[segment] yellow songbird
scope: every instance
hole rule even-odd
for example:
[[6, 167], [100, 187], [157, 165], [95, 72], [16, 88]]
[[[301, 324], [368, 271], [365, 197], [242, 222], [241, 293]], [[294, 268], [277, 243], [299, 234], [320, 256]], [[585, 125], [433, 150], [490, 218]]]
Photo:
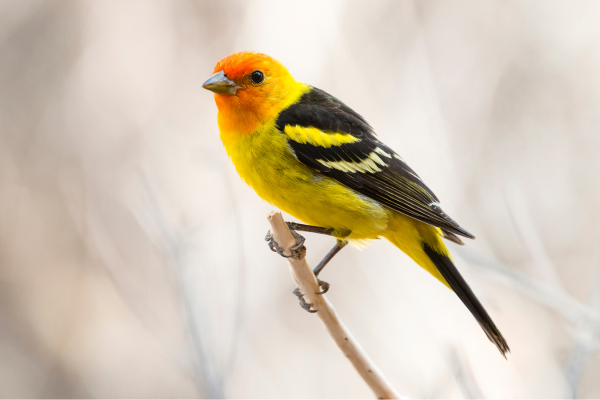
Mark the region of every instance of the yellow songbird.
[[[215, 93], [221, 139], [240, 176], [265, 200], [309, 225], [291, 224], [294, 229], [329, 234], [336, 238], [336, 245], [315, 270], [315, 275], [348, 242], [384, 237], [445, 285], [455, 292], [471, 312], [489, 338], [504, 356], [510, 350], [504, 338], [455, 266], [442, 238], [463, 244], [457, 235], [469, 238], [475, 238], [443, 212], [435, 195], [397, 153], [380, 141], [364, 118], [336, 98], [321, 90], [295, 80], [281, 63], [266, 55], [253, 52], [242, 52], [227, 56], [216, 65], [213, 76], [202, 86]], [[319, 280], [324, 292], [329, 285]], [[311, 306], [303, 303], [309, 311]]]

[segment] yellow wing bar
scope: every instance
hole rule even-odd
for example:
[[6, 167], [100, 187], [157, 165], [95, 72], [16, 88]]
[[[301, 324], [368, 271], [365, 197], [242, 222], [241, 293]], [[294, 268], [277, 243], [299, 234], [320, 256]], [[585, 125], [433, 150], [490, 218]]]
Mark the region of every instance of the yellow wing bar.
[[342, 144], [358, 142], [360, 139], [346, 133], [328, 133], [324, 132], [319, 129], [311, 127], [307, 127], [286, 125], [284, 131], [288, 138], [302, 144], [308, 144], [329, 148], [333, 146], [339, 146]]

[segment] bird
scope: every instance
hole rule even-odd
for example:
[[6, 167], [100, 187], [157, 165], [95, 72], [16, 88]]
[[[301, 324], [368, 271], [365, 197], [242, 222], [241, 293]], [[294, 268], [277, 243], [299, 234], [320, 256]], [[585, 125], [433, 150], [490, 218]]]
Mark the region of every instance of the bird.
[[[217, 120], [222, 143], [239, 176], [263, 199], [303, 222], [287, 224], [293, 229], [330, 235], [336, 239], [336, 244], [314, 271], [317, 276], [326, 264], [348, 243], [361, 244], [374, 239], [385, 238], [457, 295], [472, 314], [487, 336], [505, 358], [510, 349], [502, 334], [457, 269], [442, 238], [463, 245], [461, 238], [476, 238], [443, 211], [438, 198], [401, 156], [380, 140], [371, 126], [362, 116], [338, 99], [322, 90], [296, 80], [282, 63], [267, 55], [257, 52], [245, 51], [228, 55], [217, 63], [210, 78], [202, 86], [213, 93], [218, 111]], [[295, 292], [305, 309], [312, 311], [296, 288]], [[322, 294], [329, 289], [329, 283], [318, 280]], [[271, 241], [271, 248], [283, 255], [277, 245]]]

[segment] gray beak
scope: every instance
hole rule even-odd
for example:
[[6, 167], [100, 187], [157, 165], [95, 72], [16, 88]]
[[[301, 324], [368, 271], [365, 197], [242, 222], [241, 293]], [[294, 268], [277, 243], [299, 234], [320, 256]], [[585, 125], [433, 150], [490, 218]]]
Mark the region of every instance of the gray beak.
[[203, 84], [202, 87], [213, 92], [217, 94], [232, 95], [236, 95], [237, 89], [242, 88], [234, 82], [228, 79], [222, 70], [216, 73]]

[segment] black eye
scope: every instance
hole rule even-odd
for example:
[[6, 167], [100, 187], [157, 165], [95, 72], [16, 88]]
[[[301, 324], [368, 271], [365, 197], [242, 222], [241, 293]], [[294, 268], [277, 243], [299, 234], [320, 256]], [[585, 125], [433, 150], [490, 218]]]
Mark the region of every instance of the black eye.
[[264, 79], [264, 74], [260, 71], [256, 70], [251, 73], [250, 78], [253, 83], [258, 84], [262, 83]]

